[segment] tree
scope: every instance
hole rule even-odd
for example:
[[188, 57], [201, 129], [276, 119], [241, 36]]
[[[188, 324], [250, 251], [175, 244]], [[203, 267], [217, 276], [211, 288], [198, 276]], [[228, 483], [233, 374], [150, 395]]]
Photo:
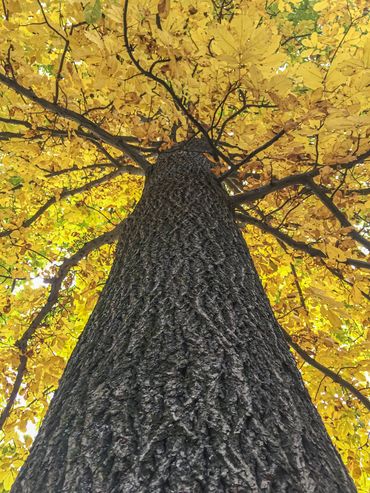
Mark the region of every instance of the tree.
[[[31, 445], [32, 426], [43, 418], [65, 364], [69, 361], [38, 437], [13, 491], [347, 491], [356, 491], [309, 398], [288, 349], [288, 343], [294, 351], [307, 386], [329, 433], [361, 491], [367, 491], [368, 455], [365, 418], [369, 344], [365, 306], [367, 299], [368, 207], [368, 83], [370, 60], [366, 2], [331, 5], [327, 2], [191, 1], [102, 2], [4, 1], [1, 34], [2, 68], [0, 72], [2, 206], [1, 307], [3, 425], [1, 479], [7, 492]], [[71, 357], [72, 350], [97, 300], [95, 307]], [[248, 243], [257, 273], [244, 241]]]

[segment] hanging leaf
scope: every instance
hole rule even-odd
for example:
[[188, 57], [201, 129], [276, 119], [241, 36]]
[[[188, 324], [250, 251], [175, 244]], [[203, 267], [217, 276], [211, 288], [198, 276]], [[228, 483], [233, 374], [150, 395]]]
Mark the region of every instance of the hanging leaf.
[[101, 2], [100, 0], [95, 0], [94, 4], [90, 3], [85, 7], [84, 12], [85, 20], [88, 24], [92, 24], [97, 23], [100, 19], [102, 15]]

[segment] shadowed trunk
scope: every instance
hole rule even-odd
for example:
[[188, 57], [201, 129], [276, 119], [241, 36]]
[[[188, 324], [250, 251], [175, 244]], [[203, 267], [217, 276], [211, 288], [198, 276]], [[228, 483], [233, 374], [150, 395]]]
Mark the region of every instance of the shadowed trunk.
[[264, 293], [243, 239], [234, 222], [225, 194], [209, 171], [209, 163], [200, 153], [179, 151], [161, 155], [146, 185], [142, 199], [126, 225], [107, 284], [69, 362], [30, 455], [13, 488], [12, 493], [227, 492], [347, 493], [356, 491], [313, 406]]

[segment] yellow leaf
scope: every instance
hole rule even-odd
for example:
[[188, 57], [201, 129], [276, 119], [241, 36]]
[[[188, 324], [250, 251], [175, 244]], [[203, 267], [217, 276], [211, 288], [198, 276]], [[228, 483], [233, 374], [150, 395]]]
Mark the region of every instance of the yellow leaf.
[[319, 12], [327, 8], [330, 4], [329, 5], [329, 0], [322, 0], [324, 1], [317, 2], [313, 7], [313, 9], [317, 12]]
[[85, 37], [95, 44], [102, 50], [104, 49], [104, 45], [103, 41], [101, 37], [98, 33], [97, 31], [90, 30], [84, 32]]
[[338, 248], [330, 244], [326, 246], [326, 252], [329, 258], [340, 261], [345, 261], [347, 257], [346, 256], [343, 251]]
[[158, 5], [158, 13], [160, 17], [164, 19], [168, 17], [170, 9], [170, 0], [159, 0]]
[[364, 65], [366, 68], [370, 68], [370, 39], [368, 38], [364, 46], [363, 51], [363, 59]]
[[15, 479], [15, 478], [12, 471], [8, 471], [5, 476], [2, 477], [3, 487], [4, 485], [5, 490], [10, 490], [11, 487]]
[[363, 296], [360, 289], [355, 285], [354, 285], [351, 292], [351, 296], [354, 302], [357, 303], [361, 303], [363, 300]]
[[322, 306], [322, 310], [321, 310], [323, 314], [331, 323], [335, 328], [340, 328], [342, 323], [341, 319], [336, 314], [335, 312], [330, 309], [324, 309]]
[[323, 78], [323, 73], [315, 64], [311, 62], [307, 62], [299, 67], [296, 73], [303, 78], [304, 85], [312, 89], [317, 89], [321, 87]]

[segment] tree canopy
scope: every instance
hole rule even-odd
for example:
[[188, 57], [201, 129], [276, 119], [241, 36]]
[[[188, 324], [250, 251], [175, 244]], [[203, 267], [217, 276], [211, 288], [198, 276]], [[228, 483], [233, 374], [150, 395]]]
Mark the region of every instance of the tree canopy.
[[368, 270], [369, 236], [370, 35], [367, 1], [259, 0], [168, 0], [112, 1], [2, 0], [0, 35], [0, 241], [0, 361], [1, 441], [0, 490], [8, 491], [27, 453], [63, 370], [105, 282], [114, 254], [114, 243], [122, 223], [139, 200], [146, 175], [155, 163], [158, 153], [195, 136], [206, 139], [213, 170], [230, 195], [230, 200], [277, 318], [293, 350], [307, 386], [333, 440], [361, 492], [369, 491], [370, 462], [368, 429], [370, 350]]

